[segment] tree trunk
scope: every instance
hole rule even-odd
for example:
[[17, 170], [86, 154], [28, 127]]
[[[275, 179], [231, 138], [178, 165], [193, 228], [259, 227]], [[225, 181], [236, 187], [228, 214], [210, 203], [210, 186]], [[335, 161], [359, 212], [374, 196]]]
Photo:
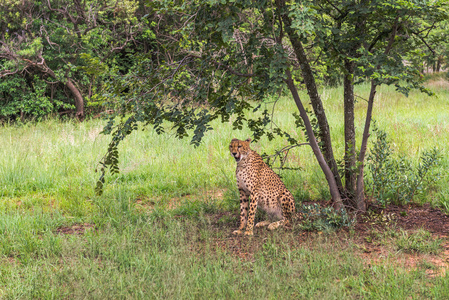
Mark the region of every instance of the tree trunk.
[[[364, 190], [364, 163], [369, 135], [370, 126], [372, 118], [372, 114], [374, 99], [376, 92], [377, 85], [373, 79], [371, 82], [370, 96], [369, 94], [368, 104], [363, 135], [361, 147], [358, 161], [359, 163], [359, 168], [357, 177], [356, 196], [355, 198], [358, 210], [362, 212], [366, 212], [366, 204]], [[389, 38], [389, 41], [385, 49], [384, 54], [387, 55], [392, 48], [395, 41], [395, 37], [399, 26], [399, 16], [397, 16]], [[377, 65], [377, 69], [379, 69], [381, 65]]]
[[344, 158], [345, 166], [345, 184], [346, 190], [350, 199], [353, 199], [355, 194], [357, 177], [356, 166], [355, 134], [354, 117], [354, 87], [353, 83], [354, 69], [354, 63], [347, 60], [344, 62], [346, 73], [344, 77], [344, 123], [345, 145], [345, 154]]
[[291, 29], [291, 20], [286, 9], [285, 0], [276, 0], [276, 4], [282, 19], [283, 24], [293, 48], [301, 69], [302, 74], [314, 112], [317, 118], [320, 131], [320, 139], [323, 144], [322, 149], [325, 159], [332, 172], [339, 191], [341, 195], [344, 195], [345, 193], [338, 170], [338, 167], [333, 154], [333, 150], [330, 135], [329, 127], [321, 99], [318, 93], [313, 73], [310, 66], [302, 44], [298, 35], [292, 27]]
[[357, 178], [356, 195], [355, 199], [358, 210], [362, 212], [366, 212], [366, 204], [364, 190], [364, 163], [369, 135], [370, 126], [372, 118], [372, 114], [375, 92], [376, 94], [376, 85], [373, 80], [371, 83], [371, 88], [369, 97], [368, 102], [367, 112], [365, 122], [364, 130], [362, 139], [362, 143], [359, 156], [359, 165]]
[[75, 85], [71, 80], [72, 79], [67, 79], [67, 83], [66, 84], [67, 86], [74, 96], [75, 101], [76, 113], [76, 117], [81, 121], [85, 120], [84, 119], [84, 103], [82, 95], [78, 89]]
[[[78, 120], [83, 121], [85, 116], [84, 113], [84, 102], [83, 97], [81, 93], [76, 86], [69, 77], [68, 79], [67, 77], [67, 82], [66, 84], [67, 88], [71, 91], [74, 97], [76, 110], [76, 116]], [[52, 70], [47, 67], [44, 71], [54, 78], [57, 79], [55, 74]]]
[[335, 178], [331, 170], [326, 162], [315, 137], [311, 124], [305, 109], [301, 101], [298, 93], [293, 81], [290, 71], [287, 68], [286, 73], [287, 77], [286, 81], [287, 85], [290, 90], [304, 123], [311, 147], [318, 162], [325, 176], [329, 186], [331, 196], [336, 209], [340, 209], [343, 208], [343, 205], [338, 187], [336, 183]]

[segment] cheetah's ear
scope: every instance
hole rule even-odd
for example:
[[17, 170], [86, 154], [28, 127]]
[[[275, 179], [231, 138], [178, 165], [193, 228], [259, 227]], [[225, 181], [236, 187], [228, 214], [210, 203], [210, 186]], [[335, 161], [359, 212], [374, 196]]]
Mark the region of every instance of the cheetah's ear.
[[250, 143], [251, 142], [251, 138], [249, 138], [245, 140], [246, 142]]

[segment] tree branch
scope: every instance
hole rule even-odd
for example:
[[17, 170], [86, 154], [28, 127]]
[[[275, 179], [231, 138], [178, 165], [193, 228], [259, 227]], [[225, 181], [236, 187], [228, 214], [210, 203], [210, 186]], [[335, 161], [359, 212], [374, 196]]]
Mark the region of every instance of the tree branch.
[[414, 34], [421, 40], [424, 44], [432, 53], [433, 55], [437, 54], [435, 52], [427, 42], [426, 43], [425, 37], [420, 36], [419, 34], [412, 31], [410, 31]]
[[[261, 76], [256, 74], [250, 73], [242, 73], [237, 71], [226, 65], [212, 59], [210, 61], [219, 68], [222, 68], [234, 75], [241, 77], [258, 77]], [[192, 53], [189, 53], [190, 56], [193, 57], [200, 59], [205, 59], [200, 55]]]
[[13, 75], [19, 72], [20, 70], [18, 69], [14, 71], [9, 70], [5, 70], [0, 72], [0, 78], [7, 77], [5, 76]]
[[395, 19], [391, 32], [391, 33], [388, 44], [384, 52], [384, 54], [388, 54], [392, 47], [394, 43], [394, 42], [397, 32], [399, 25], [399, 21], [398, 23], [399, 17], [398, 15]]

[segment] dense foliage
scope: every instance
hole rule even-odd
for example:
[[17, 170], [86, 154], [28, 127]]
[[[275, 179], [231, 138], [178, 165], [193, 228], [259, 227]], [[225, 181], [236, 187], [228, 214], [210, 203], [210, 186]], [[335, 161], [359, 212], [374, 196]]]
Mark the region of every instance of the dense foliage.
[[70, 113], [75, 109], [78, 118], [84, 118], [86, 108], [97, 108], [100, 104], [101, 87], [109, 72], [125, 74], [134, 63], [133, 54], [147, 52], [152, 34], [149, 21], [143, 18], [147, 10], [143, 3], [136, 1], [71, 1], [67, 0], [57, 1], [25, 1], [7, 0], [0, 2], [0, 26], [1, 30], [0, 47], [0, 76], [2, 80], [0, 86], [0, 117], [5, 118], [27, 117], [34, 116], [39, 117], [58, 112], [62, 114]]
[[[199, 75], [204, 79], [214, 68], [227, 72], [232, 72], [229, 66], [241, 64], [250, 72], [246, 74], [234, 71], [235, 75], [248, 75], [245, 86], [246, 92], [254, 99], [261, 99], [266, 92], [277, 92], [282, 84], [273, 74], [282, 66], [283, 59], [272, 55], [278, 55], [272, 33], [279, 29], [273, 21], [275, 10], [274, 3], [263, 1], [253, 7], [238, 1], [197, 3], [193, 2], [135, 1], [78, 1], [58, 0], [28, 1], [7, 0], [0, 2], [0, 32], [0, 118], [5, 119], [40, 117], [55, 113], [70, 114], [75, 110], [81, 117], [86, 112], [103, 111], [102, 85], [121, 76], [136, 74], [139, 64], [147, 77], [155, 69], [154, 75], [169, 77], [175, 69], [177, 74], [163, 83], [166, 92], [182, 96], [181, 87], [192, 88], [192, 84], [207, 88], [211, 82], [195, 82]], [[292, 25], [302, 36], [317, 84], [343, 84], [343, 60], [351, 50], [353, 59], [358, 56], [350, 38], [358, 30], [358, 41], [363, 40], [377, 31], [369, 30], [362, 35], [361, 28], [351, 28], [350, 24], [359, 24], [362, 19], [378, 28], [378, 32], [388, 32], [388, 24], [385, 20], [390, 10], [399, 9], [405, 15], [409, 9], [422, 10], [418, 15], [410, 16], [402, 26], [410, 24], [414, 18], [422, 22], [422, 29], [402, 28], [408, 32], [400, 34], [407, 38], [416, 33], [420, 34], [421, 41], [410, 43], [414, 50], [394, 59], [406, 59], [420, 72], [446, 70], [448, 61], [447, 38], [448, 24], [425, 19], [425, 12], [430, 10], [435, 4], [390, 1], [360, 2], [345, 1], [338, 5], [324, 1], [307, 1], [290, 5], [291, 16], [296, 20]], [[214, 57], [214, 64], [206, 67], [207, 61], [200, 67], [201, 75], [192, 73], [195, 53], [203, 58], [207, 57], [206, 48]], [[200, 100], [207, 96], [210, 102], [219, 104], [220, 100], [211, 100], [211, 93], [187, 93], [188, 98]], [[226, 78], [221, 78], [220, 86], [228, 85], [238, 90], [244, 81], [245, 76], [233, 83]], [[234, 99], [227, 109], [234, 105], [238, 110], [246, 107]], [[292, 70], [297, 83], [304, 83], [299, 72]], [[268, 64], [261, 59], [261, 55], [271, 55], [273, 61]], [[158, 81], [142, 80], [144, 85], [155, 86]], [[286, 55], [288, 60], [295, 60], [291, 47]], [[231, 59], [229, 45], [239, 54]], [[364, 68], [355, 70], [363, 81]], [[211, 35], [208, 42], [202, 37], [204, 33]], [[261, 28], [256, 28], [256, 23], [266, 22]], [[368, 11], [363, 8], [367, 3], [372, 6]], [[215, 78], [220, 78], [220, 71], [214, 73]], [[224, 9], [220, 15], [214, 9]], [[180, 128], [180, 136], [186, 133]], [[200, 137], [195, 136], [194, 141], [198, 141]], [[265, 72], [266, 67], [272, 71]]]

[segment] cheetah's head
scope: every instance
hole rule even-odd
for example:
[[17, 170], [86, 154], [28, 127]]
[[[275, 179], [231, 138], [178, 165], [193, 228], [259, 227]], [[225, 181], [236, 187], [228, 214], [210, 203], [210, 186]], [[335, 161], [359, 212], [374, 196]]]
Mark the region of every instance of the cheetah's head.
[[244, 141], [236, 139], [232, 139], [232, 140], [229, 147], [231, 154], [237, 162], [238, 162], [245, 158], [250, 150], [249, 143], [250, 145], [251, 140], [249, 137], [248, 139]]

